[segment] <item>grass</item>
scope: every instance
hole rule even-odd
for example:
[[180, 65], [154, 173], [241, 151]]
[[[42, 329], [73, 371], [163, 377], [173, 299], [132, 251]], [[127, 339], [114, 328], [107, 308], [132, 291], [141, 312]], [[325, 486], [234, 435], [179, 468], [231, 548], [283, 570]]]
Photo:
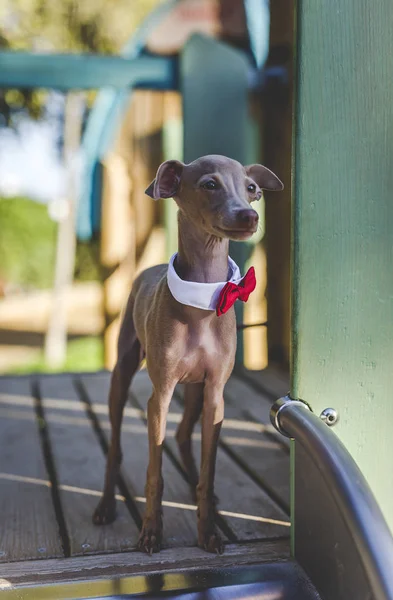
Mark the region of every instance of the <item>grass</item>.
[[[26, 292], [38, 289], [48, 289], [52, 287], [54, 275], [56, 245], [57, 241], [57, 224], [50, 219], [46, 205], [35, 202], [31, 199], [22, 197], [6, 198], [0, 197], [0, 284], [9, 284], [11, 289], [15, 288]], [[67, 371], [94, 371], [103, 367], [103, 341], [98, 337], [85, 337], [70, 340], [68, 344], [66, 362], [58, 372]], [[77, 242], [74, 278], [78, 281], [86, 281], [99, 280], [98, 242], [96, 240], [88, 243]], [[45, 364], [43, 352], [39, 352], [35, 361], [9, 368], [8, 373], [21, 374], [37, 372], [55, 372]]]
[[103, 369], [103, 360], [104, 350], [102, 338], [90, 336], [76, 339], [68, 341], [66, 361], [60, 369], [50, 369], [45, 362], [43, 352], [38, 360], [31, 363], [20, 365], [9, 370], [6, 374], [19, 375], [33, 373], [79, 372], [86, 372], [95, 371]]
[[32, 287], [42, 288], [51, 286], [53, 278], [56, 236], [56, 224], [49, 219], [46, 206], [25, 198], [16, 198], [6, 199], [0, 198], [0, 218], [1, 226], [0, 249], [0, 275], [4, 280], [21, 285], [27, 288]]
[[[52, 221], [48, 214], [47, 206], [24, 197], [6, 198], [0, 198], [0, 222], [1, 226], [0, 245], [0, 280], [20, 286], [25, 289], [43, 289], [51, 287], [53, 282], [57, 231], [57, 224]], [[75, 273], [75, 279], [83, 281], [99, 280], [98, 255], [98, 244], [96, 240], [86, 243], [78, 242], [76, 250]]]

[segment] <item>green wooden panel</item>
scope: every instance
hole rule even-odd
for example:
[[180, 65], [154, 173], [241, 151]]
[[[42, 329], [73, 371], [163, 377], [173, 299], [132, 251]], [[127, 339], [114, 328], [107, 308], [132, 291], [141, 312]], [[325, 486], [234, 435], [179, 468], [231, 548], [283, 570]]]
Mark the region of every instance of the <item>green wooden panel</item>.
[[187, 43], [181, 57], [180, 66], [180, 87], [183, 94], [184, 138], [184, 159], [187, 163], [206, 154], [224, 154], [243, 163], [247, 159], [247, 140], [245, 135], [248, 118], [248, 82], [249, 62], [243, 54], [213, 39], [200, 35], [194, 35]]
[[329, 406], [337, 408], [342, 417], [336, 431], [364, 472], [393, 530], [393, 481], [391, 459], [393, 452], [393, 400], [392, 396], [393, 332], [393, 77], [393, 4], [391, 0], [380, 0], [374, 3], [364, 0], [302, 0], [298, 5], [297, 48], [297, 89], [295, 143], [294, 247], [293, 278], [293, 376], [292, 395], [309, 401], [316, 413]]
[[[193, 35], [186, 45], [180, 60], [180, 87], [183, 97], [184, 141], [184, 161], [188, 163], [203, 155], [212, 154], [226, 155], [244, 164], [252, 161], [252, 151], [255, 145], [250, 137], [250, 122], [248, 112], [248, 79], [250, 67], [248, 60], [242, 53], [213, 39], [200, 35]], [[230, 253], [243, 272], [253, 246], [246, 243], [230, 243]], [[243, 362], [243, 333], [239, 332], [238, 337], [237, 362]], [[238, 322], [243, 322], [243, 304], [237, 301], [235, 308]]]
[[22, 52], [0, 52], [0, 87], [16, 88], [20, 87], [29, 88], [54, 88], [63, 90], [78, 89], [90, 89], [103, 87], [128, 88], [135, 86], [154, 89], [175, 89], [175, 64], [173, 60], [163, 57], [141, 57], [130, 59], [117, 56], [108, 56], [88, 54], [33, 54]]

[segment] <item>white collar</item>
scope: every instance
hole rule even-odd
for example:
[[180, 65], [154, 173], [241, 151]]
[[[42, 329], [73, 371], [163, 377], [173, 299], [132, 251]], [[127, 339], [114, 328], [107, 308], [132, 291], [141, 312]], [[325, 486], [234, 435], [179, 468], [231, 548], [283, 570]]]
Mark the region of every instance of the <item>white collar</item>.
[[[205, 310], [215, 310], [220, 293], [227, 281], [211, 283], [202, 283], [183, 280], [178, 276], [174, 267], [174, 262], [177, 256], [176, 252], [170, 259], [168, 267], [167, 278], [168, 286], [173, 296], [179, 303]], [[239, 268], [235, 262], [228, 256], [228, 264], [230, 275], [229, 281], [238, 284], [242, 278]]]

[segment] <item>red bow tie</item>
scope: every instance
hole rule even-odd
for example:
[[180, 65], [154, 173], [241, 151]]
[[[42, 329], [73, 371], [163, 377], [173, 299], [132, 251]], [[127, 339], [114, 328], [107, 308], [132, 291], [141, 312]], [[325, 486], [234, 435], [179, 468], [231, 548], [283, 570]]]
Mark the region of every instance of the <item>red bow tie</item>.
[[238, 285], [228, 281], [221, 291], [216, 308], [217, 317], [228, 311], [233, 305], [237, 299], [247, 303], [249, 296], [254, 290], [256, 286], [255, 267], [251, 267]]

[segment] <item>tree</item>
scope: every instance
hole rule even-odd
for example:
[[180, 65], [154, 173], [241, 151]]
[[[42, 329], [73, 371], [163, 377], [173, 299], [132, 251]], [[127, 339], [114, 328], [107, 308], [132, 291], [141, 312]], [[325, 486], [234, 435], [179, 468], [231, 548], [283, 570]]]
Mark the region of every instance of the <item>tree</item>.
[[[0, 49], [20, 50], [36, 52], [44, 51], [59, 52], [93, 52], [108, 54], [117, 54], [139, 24], [160, 0], [4, 0], [0, 4]], [[42, 92], [27, 90], [1, 90], [0, 95], [0, 112], [3, 116], [3, 124], [11, 123], [13, 110], [27, 109], [32, 116], [39, 117], [42, 104]]]

